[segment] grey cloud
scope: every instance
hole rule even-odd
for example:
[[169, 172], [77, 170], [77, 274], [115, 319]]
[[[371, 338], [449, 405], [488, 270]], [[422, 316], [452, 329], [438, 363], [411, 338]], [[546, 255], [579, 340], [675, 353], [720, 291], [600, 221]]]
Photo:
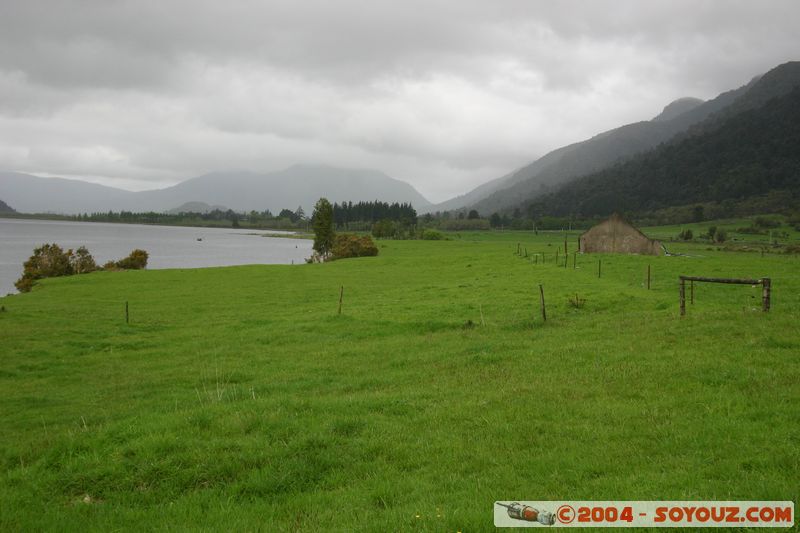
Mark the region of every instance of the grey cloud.
[[376, 167], [440, 199], [512, 170], [551, 149], [625, 123], [655, 116], [668, 101], [681, 96], [711, 97], [796, 56], [800, 41], [795, 28], [800, 6], [795, 0], [761, 3], [715, 0], [507, 2], [457, 1], [398, 2], [343, 0], [276, 1], [148, 0], [31, 0], [0, 3], [0, 168], [91, 176], [161, 184], [215, 169], [240, 168], [261, 171], [300, 162]]

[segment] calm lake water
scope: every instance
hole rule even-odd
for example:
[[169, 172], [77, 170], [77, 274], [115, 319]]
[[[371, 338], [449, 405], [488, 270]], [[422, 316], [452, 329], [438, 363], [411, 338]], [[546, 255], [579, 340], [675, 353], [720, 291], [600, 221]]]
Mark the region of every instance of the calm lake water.
[[[212, 267], [251, 264], [302, 264], [311, 254], [312, 240], [262, 237], [257, 231], [249, 230], [78, 222], [37, 220], [7, 219], [0, 218], [0, 296], [16, 292], [13, 284], [22, 274], [23, 264], [32, 254], [34, 248], [46, 243], [56, 243], [65, 249], [86, 246], [99, 265], [127, 256], [135, 248], [144, 249], [150, 254], [147, 269]], [[287, 233], [274, 231], [268, 233]]]

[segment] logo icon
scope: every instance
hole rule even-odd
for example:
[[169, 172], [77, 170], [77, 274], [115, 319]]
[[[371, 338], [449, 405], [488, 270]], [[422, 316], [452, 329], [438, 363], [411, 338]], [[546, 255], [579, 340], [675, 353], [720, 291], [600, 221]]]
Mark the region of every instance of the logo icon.
[[500, 502], [496, 502], [497, 505], [506, 508], [509, 518], [530, 522], [537, 522], [543, 525], [553, 525], [555, 522], [555, 515], [549, 511], [539, 510], [530, 506], [524, 505], [518, 502], [514, 502], [510, 504], [505, 504]]

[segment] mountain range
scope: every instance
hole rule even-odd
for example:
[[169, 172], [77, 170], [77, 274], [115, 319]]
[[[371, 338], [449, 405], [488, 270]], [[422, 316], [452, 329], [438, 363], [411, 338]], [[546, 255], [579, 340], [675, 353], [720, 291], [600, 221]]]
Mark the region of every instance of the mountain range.
[[216, 172], [203, 175], [163, 189], [134, 192], [77, 180], [58, 178], [46, 178], [11, 172], [0, 172], [0, 196], [21, 212], [74, 214], [111, 211], [162, 212], [173, 210], [189, 202], [226, 206], [237, 211], [262, 211], [268, 209], [275, 214], [284, 208], [295, 210], [299, 205], [309, 214], [319, 197], [327, 197], [331, 202], [380, 200], [390, 202], [410, 203], [418, 209], [426, 207], [430, 203], [409, 184], [374, 170], [345, 169], [318, 165], [296, 165], [281, 171], [263, 174], [248, 172]]
[[[539, 214], [604, 215], [613, 207], [631, 212], [676, 205], [686, 202], [738, 198], [760, 191], [799, 189], [800, 172], [794, 172], [800, 151], [783, 141], [796, 139], [797, 121], [786, 120], [795, 116], [796, 89], [800, 86], [800, 61], [781, 65], [739, 87], [707, 101], [683, 97], [665, 106], [662, 112], [650, 120], [628, 124], [557, 149], [523, 167], [485, 183], [462, 195], [433, 206], [409, 184], [392, 178], [378, 171], [346, 169], [324, 166], [296, 165], [278, 172], [263, 174], [248, 172], [212, 172], [163, 189], [133, 192], [76, 180], [44, 178], [10, 172], [0, 172], [0, 197], [21, 212], [77, 213], [115, 211], [181, 211], [192, 205], [204, 209], [222, 205], [238, 211], [294, 209], [299, 206], [309, 213], [318, 198], [324, 196], [333, 202], [371, 200], [411, 203], [419, 213], [476, 209], [482, 216], [519, 209]], [[760, 188], [751, 187], [747, 181], [760, 183]]]
[[[533, 199], [524, 209], [532, 215], [571, 216], [582, 218], [608, 215], [613, 212], [646, 213], [663, 208], [705, 203], [721, 204], [728, 201], [732, 208], [770, 195], [774, 198], [768, 209], [797, 209], [800, 196], [800, 85], [787, 94], [770, 99], [759, 107], [740, 107], [736, 113], [728, 113], [702, 124], [649, 152], [605, 170], [590, 174], [565, 185], [558, 191]], [[762, 200], [758, 205], [762, 210], [765, 204]]]
[[557, 149], [524, 167], [504, 176], [486, 183], [462, 196], [428, 207], [427, 212], [475, 209], [482, 215], [486, 216], [494, 212], [506, 212], [534, 201], [537, 197], [549, 195], [563, 186], [579, 178], [596, 173], [641, 156], [667, 142], [685, 135], [697, 135], [698, 131], [709, 129], [742, 112], [759, 108], [771, 99], [784, 95], [800, 84], [800, 62], [789, 62], [775, 68], [762, 76], [756, 77], [744, 86], [723, 93], [708, 101], [691, 98], [681, 98], [667, 105], [662, 112], [651, 120], [626, 125], [598, 134], [590, 139]]

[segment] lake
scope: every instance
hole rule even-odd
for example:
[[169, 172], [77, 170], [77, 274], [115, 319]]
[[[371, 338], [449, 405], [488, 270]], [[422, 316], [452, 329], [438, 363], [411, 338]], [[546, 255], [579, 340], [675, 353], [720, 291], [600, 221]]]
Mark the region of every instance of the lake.
[[[263, 232], [247, 229], [185, 227], [81, 222], [0, 218], [0, 296], [16, 292], [13, 284], [22, 274], [24, 261], [31, 256], [34, 248], [46, 243], [56, 243], [65, 249], [86, 246], [99, 265], [125, 257], [135, 248], [146, 250], [149, 254], [148, 269], [191, 268], [253, 264], [302, 264], [311, 254], [312, 241], [304, 239], [263, 237]], [[275, 234], [290, 232], [268, 231]]]

